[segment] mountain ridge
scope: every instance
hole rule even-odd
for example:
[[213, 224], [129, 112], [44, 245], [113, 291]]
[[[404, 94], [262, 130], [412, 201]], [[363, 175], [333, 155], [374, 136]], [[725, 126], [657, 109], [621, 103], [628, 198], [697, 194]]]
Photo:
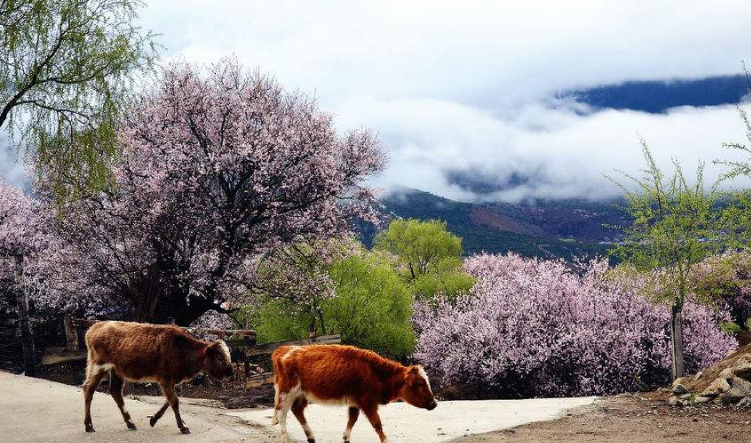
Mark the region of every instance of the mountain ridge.
[[[482, 252], [497, 253], [515, 252], [527, 257], [558, 258], [572, 260], [576, 258], [606, 255], [612, 244], [621, 240], [623, 232], [615, 226], [622, 226], [628, 222], [628, 218], [616, 201], [606, 202], [592, 202], [584, 200], [541, 200], [519, 204], [505, 203], [469, 203], [455, 201], [416, 189], [402, 188], [385, 195], [379, 199], [381, 210], [387, 219], [402, 218], [413, 218], [421, 220], [437, 219], [446, 222], [448, 230], [462, 238], [466, 255], [470, 255]], [[364, 243], [371, 247], [376, 230], [373, 225], [368, 227], [360, 226], [358, 230]]]

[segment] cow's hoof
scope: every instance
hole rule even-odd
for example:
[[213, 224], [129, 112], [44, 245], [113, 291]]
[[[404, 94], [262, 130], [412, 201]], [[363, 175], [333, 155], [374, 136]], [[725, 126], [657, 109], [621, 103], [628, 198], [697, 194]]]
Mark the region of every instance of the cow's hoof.
[[272, 425], [278, 425], [279, 423], [279, 422], [278, 418], [274, 417], [272, 420]]
[[135, 430], [137, 429], [135, 424], [131, 422], [127, 423], [126, 424], [129, 430]]
[[85, 426], [85, 431], [88, 433], [95, 432], [93, 425], [88, 424], [86, 425]]
[[190, 434], [190, 432], [189, 428], [185, 427], [181, 428], [180, 429], [181, 433], [184, 434]]
[[158, 418], [154, 416], [151, 416], [149, 420], [149, 423], [151, 427], [154, 427], [156, 423], [158, 420]]
[[315, 439], [312, 439], [308, 438], [307, 441], [307, 443], [315, 443]]

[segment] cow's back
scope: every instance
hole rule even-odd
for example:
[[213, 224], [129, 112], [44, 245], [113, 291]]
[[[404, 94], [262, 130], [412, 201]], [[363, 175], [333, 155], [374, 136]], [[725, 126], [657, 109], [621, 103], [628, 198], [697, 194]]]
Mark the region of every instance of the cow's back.
[[86, 334], [86, 341], [93, 363], [100, 366], [111, 365], [122, 376], [133, 381], [152, 381], [155, 373], [159, 372], [159, 365], [164, 363], [167, 352], [177, 328], [165, 326], [113, 321], [95, 323]]
[[309, 346], [279, 348], [273, 355], [274, 365], [278, 381], [282, 381], [288, 389], [295, 387], [299, 382], [299, 387], [312, 402], [348, 402], [363, 396], [372, 396], [376, 399], [381, 398], [384, 382], [396, 368], [394, 364], [372, 352], [349, 346], [335, 345], [311, 345]]

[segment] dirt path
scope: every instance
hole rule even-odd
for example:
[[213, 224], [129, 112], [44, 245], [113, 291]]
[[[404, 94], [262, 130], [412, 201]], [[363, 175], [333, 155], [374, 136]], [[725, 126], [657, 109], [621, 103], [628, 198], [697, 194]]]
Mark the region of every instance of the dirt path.
[[0, 440], [5, 443], [93, 442], [153, 442], [208, 443], [253, 441], [258, 442], [271, 441], [263, 431], [249, 426], [237, 419], [223, 414], [226, 410], [192, 404], [188, 401], [182, 401], [181, 410], [184, 420], [191, 430], [191, 435], [181, 435], [169, 410], [154, 428], [149, 427], [147, 416], [153, 414], [162, 402], [159, 398], [136, 400], [126, 398], [126, 406], [139, 430], [128, 431], [112, 398], [108, 394], [96, 393], [92, 405], [92, 418], [97, 433], [85, 434], [83, 424], [83, 396], [80, 388], [43, 380], [0, 372]]
[[[713, 407], [671, 408], [664, 402], [628, 396], [600, 400], [584, 399], [555, 399], [500, 401], [441, 402], [435, 411], [418, 410], [403, 404], [393, 404], [382, 409], [384, 427], [394, 443], [435, 443], [449, 440], [453, 443], [655, 443], [738, 442], [751, 441], [751, 410]], [[154, 429], [149, 427], [147, 416], [153, 414], [163, 400], [152, 397], [127, 398], [126, 404], [139, 430], [127, 431], [113, 400], [106, 394], [96, 393], [92, 407], [93, 418], [97, 433], [87, 435], [83, 429], [83, 400], [80, 388], [53, 382], [0, 372], [0, 440], [4, 443], [90, 442], [229, 443], [242, 442], [279, 443], [278, 427], [270, 427], [270, 410], [231, 411], [206, 405], [199, 401], [182, 399], [181, 411], [192, 433], [187, 435], [180, 434], [169, 411]], [[311, 406], [307, 415], [319, 443], [340, 443], [345, 421], [344, 409]], [[352, 442], [367, 443], [377, 440], [367, 420], [360, 419], [354, 429]], [[290, 416], [288, 426], [296, 442], [305, 442], [299, 424]]]
[[[151, 397], [126, 398], [126, 405], [137, 427], [138, 431], [128, 431], [113, 400], [108, 394], [96, 393], [92, 406], [93, 423], [98, 432], [86, 435], [83, 428], [83, 396], [80, 388], [49, 381], [0, 372], [0, 439], [3, 443], [92, 442], [158, 442], [163, 443], [252, 442], [275, 443], [279, 441], [278, 427], [270, 427], [270, 410], [237, 410], [228, 415], [225, 409], [207, 406], [193, 400], [181, 398], [181, 413], [191, 432], [190, 436], [180, 434], [175, 424], [173, 416], [169, 410], [154, 429], [149, 426], [147, 417], [155, 412], [164, 400]], [[463, 436], [516, 426], [533, 421], [553, 419], [571, 407], [593, 403], [593, 398], [575, 398], [571, 399], [553, 399], [441, 402], [435, 411], [420, 410], [404, 404], [393, 404], [382, 408], [381, 416], [392, 441], [406, 443], [436, 443]], [[314, 405], [306, 412], [320, 443], [340, 443], [346, 420], [346, 408], [327, 408]], [[361, 419], [353, 430], [353, 441], [360, 443], [378, 442], [376, 436], [367, 420]], [[305, 442], [303, 434], [295, 418], [290, 415], [289, 428], [296, 441]]]
[[[580, 398], [531, 399], [523, 400], [451, 401], [441, 401], [436, 409], [431, 411], [416, 408], [404, 403], [395, 403], [381, 407], [379, 411], [385, 432], [391, 441], [406, 443], [440, 443], [459, 437], [502, 429], [506, 429], [536, 421], [555, 419], [569, 409], [579, 406], [592, 404], [596, 400], [592, 397]], [[318, 443], [340, 443], [347, 420], [347, 409], [343, 407], [320, 406], [313, 404], [306, 409], [305, 414]], [[272, 409], [245, 412], [235, 412], [229, 413], [278, 435], [278, 426], [271, 427]], [[365, 417], [361, 417], [353, 428], [352, 441], [359, 443], [379, 443], [377, 436]], [[306, 440], [301, 427], [293, 415], [288, 414], [288, 429], [292, 438], [299, 443]]]
[[592, 405], [569, 411], [565, 417], [555, 421], [534, 423], [508, 430], [456, 439], [452, 443], [663, 443], [684, 443], [751, 442], [751, 410], [708, 406], [685, 408], [671, 408], [664, 402], [624, 396], [599, 401]]

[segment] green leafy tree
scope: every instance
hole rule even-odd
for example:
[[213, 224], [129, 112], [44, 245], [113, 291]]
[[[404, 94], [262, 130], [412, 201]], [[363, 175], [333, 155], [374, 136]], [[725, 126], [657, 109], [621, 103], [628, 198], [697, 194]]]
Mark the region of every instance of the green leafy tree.
[[692, 284], [697, 295], [709, 300], [722, 300], [727, 307], [735, 327], [729, 327], [735, 331], [749, 331], [749, 321], [751, 317], [751, 254], [746, 250], [711, 256], [699, 264], [692, 276]]
[[353, 256], [335, 263], [330, 272], [338, 296], [326, 301], [324, 307], [325, 316], [330, 323], [330, 327], [340, 332], [344, 342], [358, 345], [395, 358], [402, 358], [411, 354], [414, 348], [415, 337], [411, 322], [412, 316], [412, 296], [408, 288], [386, 259], [377, 254], [369, 253], [362, 256]]
[[[740, 189], [733, 192], [728, 200], [732, 204], [728, 204], [723, 214], [726, 232], [732, 235], [738, 248], [747, 248], [751, 233], [751, 189]], [[744, 156], [729, 160], [715, 160], [713, 163], [727, 167], [726, 172], [721, 176], [719, 181], [727, 183], [738, 178], [751, 178], [751, 147], [743, 142], [724, 143], [725, 147]], [[742, 122], [745, 128], [747, 142], [751, 144], [751, 121], [746, 110], [739, 105], [737, 109]], [[751, 78], [743, 65], [748, 82], [748, 91], [751, 95]]]
[[332, 282], [335, 296], [312, 297], [306, 300], [277, 297], [267, 299], [252, 317], [251, 323], [256, 325], [260, 341], [280, 341], [307, 337], [312, 328], [320, 335], [340, 333], [344, 343], [366, 348], [396, 358], [404, 358], [413, 351], [415, 338], [411, 323], [412, 309], [412, 296], [403, 279], [394, 271], [393, 266], [383, 255], [360, 250], [357, 254], [335, 261], [327, 270]]
[[721, 213], [714, 208], [719, 195], [713, 186], [710, 190], [705, 190], [703, 176], [703, 163], [698, 166], [694, 185], [690, 185], [679, 163], [674, 160], [674, 171], [668, 176], [659, 168], [646, 143], [642, 140], [643, 154], [647, 164], [640, 178], [621, 172], [635, 186], [635, 190], [616, 181], [623, 189], [627, 203], [627, 209], [633, 219], [631, 226], [626, 229], [625, 242], [614, 249], [613, 253], [620, 257], [624, 262], [651, 276], [650, 295], [671, 306], [671, 317], [670, 330], [673, 359], [673, 377], [684, 376], [684, 350], [682, 330], [682, 311], [687, 298], [693, 291], [691, 274], [698, 263], [725, 247], [728, 240], [721, 234]]
[[155, 53], [151, 34], [143, 31], [134, 23], [142, 3], [138, 0], [2, 0], [0, 6], [0, 124], [10, 135], [15, 144], [34, 149], [40, 170], [52, 175], [57, 183], [56, 190], [59, 196], [89, 188], [101, 188], [109, 182], [110, 160], [118, 153], [114, 126], [130, 102], [132, 86], [138, 72], [152, 65]]
[[459, 294], [468, 292], [474, 283], [473, 278], [462, 270], [462, 256], [463, 252], [461, 239], [447, 230], [446, 223], [438, 220], [422, 221], [410, 219], [392, 221], [387, 229], [377, 235], [374, 245], [376, 250], [383, 250], [395, 255], [403, 275], [413, 288], [416, 298], [423, 300], [430, 300], [438, 294], [443, 294], [453, 298]]

